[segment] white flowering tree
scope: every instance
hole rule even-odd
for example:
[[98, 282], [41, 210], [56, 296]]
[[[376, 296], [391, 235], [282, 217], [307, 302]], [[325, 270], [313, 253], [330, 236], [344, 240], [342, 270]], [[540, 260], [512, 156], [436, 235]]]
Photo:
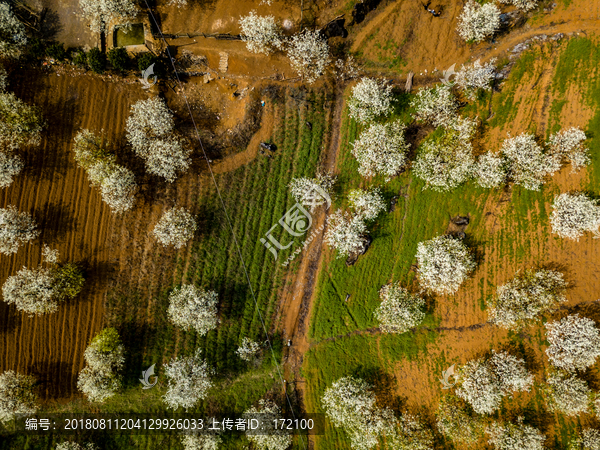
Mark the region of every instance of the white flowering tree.
[[44, 122], [42, 117], [40, 108], [36, 106], [30, 106], [18, 98], [12, 93], [4, 92], [0, 92], [0, 147], [6, 150], [15, 150], [22, 146], [35, 146], [41, 144], [41, 132], [44, 126]]
[[31, 214], [24, 212], [19, 212], [15, 206], [10, 205], [6, 208], [0, 208], [0, 254], [9, 255], [16, 253], [21, 245], [26, 243], [39, 236], [40, 231], [36, 229], [36, 225]]
[[82, 11], [83, 17], [89, 21], [89, 26], [92, 31], [100, 33], [106, 31], [106, 25], [113, 20], [118, 20], [122, 24], [129, 24], [134, 20], [138, 12], [137, 6], [133, 0], [79, 0], [79, 4]]
[[255, 11], [251, 11], [249, 15], [241, 17], [239, 21], [241, 29], [241, 35], [242, 39], [246, 44], [248, 50], [255, 53], [263, 53], [267, 55], [273, 52], [273, 49], [282, 49], [283, 45], [281, 30], [277, 25], [273, 16], [260, 16], [256, 15]]
[[75, 136], [74, 154], [78, 166], [86, 170], [92, 186], [100, 188], [103, 201], [107, 203], [113, 212], [121, 213], [132, 208], [135, 201], [135, 194], [137, 190], [137, 186], [133, 172], [126, 168], [117, 164], [115, 156], [109, 153], [102, 138], [87, 130], [82, 130]]
[[361, 123], [366, 123], [370, 122], [377, 117], [389, 115], [392, 110], [391, 104], [392, 100], [392, 86], [388, 85], [381, 81], [367, 77], [363, 77], [352, 89], [352, 95], [348, 101], [349, 116]]
[[181, 442], [184, 450], [218, 450], [222, 442], [222, 438], [216, 435], [206, 434], [192, 434], [188, 435], [181, 436]]
[[88, 442], [84, 444], [80, 444], [76, 442], [70, 441], [66, 441], [61, 443], [56, 446], [55, 450], [101, 450], [94, 443]]
[[590, 428], [586, 428], [575, 438], [571, 441], [569, 445], [568, 450], [600, 450], [600, 431], [596, 429]]
[[261, 348], [259, 343], [254, 341], [247, 337], [244, 337], [239, 347], [237, 348], [236, 353], [243, 361], [249, 362], [254, 360], [259, 353]]
[[468, 446], [472, 446], [476, 443], [483, 437], [484, 429], [482, 421], [464, 406], [460, 400], [453, 396], [446, 396], [441, 400], [436, 413], [436, 425], [440, 433], [447, 439], [458, 444], [462, 444]]
[[373, 124], [363, 131], [358, 138], [353, 142], [351, 151], [359, 164], [358, 172], [365, 177], [370, 177], [378, 175], [384, 175], [388, 181], [405, 167], [407, 162], [407, 155], [410, 145], [405, 139], [405, 125], [399, 121], [383, 124]]
[[550, 410], [562, 413], [568, 416], [577, 416], [582, 413], [586, 413], [589, 411], [593, 396], [592, 392], [585, 381], [578, 378], [573, 374], [568, 374], [562, 371], [558, 371], [549, 375], [547, 379], [546, 394]]
[[156, 97], [145, 100], [141, 100], [131, 106], [131, 112], [126, 125], [127, 138], [135, 153], [145, 160], [146, 170], [150, 173], [164, 178], [169, 182], [173, 182], [179, 173], [186, 172], [191, 164], [191, 149], [186, 146], [182, 137], [175, 132], [175, 124], [173, 114], [162, 99]]
[[491, 36], [500, 28], [500, 19], [501, 11], [495, 3], [491, 2], [481, 5], [472, 0], [468, 0], [463, 9], [458, 21], [457, 32], [466, 41], [470, 43], [478, 43]]
[[376, 399], [370, 385], [361, 379], [348, 376], [339, 379], [326, 389], [321, 399], [323, 407], [328, 418], [334, 426], [343, 428], [349, 435], [352, 448], [356, 450], [368, 450], [378, 445], [379, 441], [378, 436], [389, 429], [394, 420], [392, 412], [387, 409], [382, 409], [376, 405]]
[[194, 406], [199, 401], [206, 397], [208, 391], [213, 385], [209, 377], [213, 374], [213, 370], [210, 368], [205, 360], [201, 358], [201, 351], [199, 348], [194, 355], [187, 357], [174, 357], [169, 363], [164, 366], [164, 371], [168, 381], [167, 393], [162, 397], [168, 408], [176, 410], [181, 407], [188, 409]]
[[310, 213], [314, 212], [316, 208], [324, 204], [329, 204], [331, 200], [332, 189], [338, 178], [328, 173], [324, 174], [318, 173], [315, 178], [300, 177], [292, 179], [289, 185], [290, 191], [295, 200], [301, 204], [310, 208]]
[[541, 185], [545, 183], [546, 177], [553, 174], [560, 168], [553, 157], [545, 153], [542, 147], [536, 142], [534, 134], [526, 134], [524, 133], [513, 138], [509, 137], [503, 143], [501, 151], [507, 162], [508, 175], [514, 183], [520, 185], [529, 190], [539, 190]]
[[11, 370], [0, 373], [0, 422], [6, 424], [14, 419], [17, 414], [35, 414], [38, 408], [37, 401], [37, 396], [35, 392], [35, 378], [17, 373]]
[[7, 153], [0, 151], [0, 188], [5, 188], [11, 185], [13, 181], [13, 177], [17, 176], [24, 168], [24, 162], [20, 156]]
[[600, 223], [600, 206], [598, 200], [592, 199], [583, 193], [564, 193], [555, 197], [553, 204], [553, 211], [550, 218], [553, 233], [557, 234], [561, 237], [578, 241], [581, 236], [587, 231], [591, 231], [597, 236], [599, 235], [598, 230]]
[[367, 230], [367, 228], [362, 218], [356, 215], [352, 217], [349, 213], [338, 210], [328, 218], [328, 228], [325, 234], [324, 239], [328, 245], [337, 250], [339, 257], [343, 257], [360, 251], [365, 248], [365, 240], [364, 236]]
[[454, 294], [461, 285], [475, 268], [476, 264], [471, 252], [463, 242], [450, 236], [442, 235], [427, 241], [418, 243], [416, 255], [418, 266], [417, 272], [422, 286], [440, 295]]
[[78, 389], [87, 397], [89, 401], [101, 403], [105, 401], [116, 394], [121, 385], [121, 376], [119, 372], [123, 368], [124, 362], [124, 348], [122, 344], [117, 330], [113, 328], [105, 328], [93, 338], [90, 344], [85, 350], [84, 355], [86, 366], [80, 373], [78, 379]]
[[557, 160], [557, 164], [561, 165], [566, 162], [570, 163], [572, 168], [573, 173], [590, 164], [589, 149], [582, 143], [587, 139], [585, 133], [580, 128], [572, 127], [555, 133], [550, 138], [548, 143], [550, 150], [550, 154]]
[[505, 183], [507, 174], [506, 171], [505, 162], [503, 158], [490, 152], [486, 152], [478, 158], [473, 168], [473, 176], [479, 185], [484, 188], [497, 188]]
[[246, 410], [244, 416], [250, 418], [254, 417], [259, 418], [262, 425], [259, 433], [247, 429], [246, 436], [253, 444], [257, 450], [286, 450], [292, 443], [292, 437], [289, 431], [281, 428], [275, 428], [275, 422], [283, 418], [281, 410], [277, 404], [270, 400], [260, 399], [257, 406], [253, 406]]
[[499, 408], [503, 397], [509, 395], [515, 391], [529, 391], [534, 381], [533, 376], [527, 372], [524, 361], [505, 352], [494, 352], [489, 359], [480, 359], [469, 361], [459, 369], [459, 380], [460, 386], [456, 391], [456, 395], [469, 403], [475, 412], [481, 414], [492, 414]]
[[386, 205], [384, 201], [379, 188], [373, 188], [369, 190], [365, 190], [358, 188], [360, 189], [355, 189], [349, 192], [348, 196], [349, 202], [358, 217], [362, 218], [362, 220], [369, 221], [373, 220], [382, 212], [386, 210]]
[[567, 285], [561, 272], [543, 269], [538, 271], [528, 270], [507, 283], [498, 287], [496, 296], [488, 300], [489, 318], [491, 322], [506, 329], [517, 329], [527, 324], [541, 315], [554, 311], [559, 304], [566, 301], [565, 293]]
[[350, 55], [345, 59], [337, 59], [335, 62], [335, 74], [338, 79], [344, 80], [349, 80], [358, 77], [360, 69], [358, 64], [352, 55]]
[[192, 214], [184, 208], [180, 207], [176, 207], [165, 212], [155, 227], [153, 233], [157, 240], [164, 246], [173, 246], [178, 249], [186, 244], [193, 236], [197, 228], [197, 223]]
[[537, 7], [538, 1], [539, 0], [497, 0], [501, 3], [506, 4], [511, 4], [520, 9], [525, 10], [523, 11], [528, 11]]
[[588, 318], [576, 314], [567, 316], [559, 321], [550, 322], [544, 325], [547, 329], [546, 337], [550, 345], [545, 351], [551, 363], [556, 367], [567, 371], [584, 370], [593, 365], [600, 354], [600, 333], [594, 321]]
[[169, 318], [175, 325], [184, 329], [193, 329], [201, 336], [205, 335], [209, 331], [216, 328], [219, 322], [217, 315], [218, 294], [213, 291], [207, 291], [192, 285], [184, 285], [179, 288], [175, 288], [169, 296], [169, 307], [167, 313]]
[[50, 263], [50, 267], [40, 267], [31, 270], [24, 267], [15, 275], [9, 276], [2, 287], [2, 293], [5, 302], [15, 305], [17, 309], [31, 316], [57, 312], [60, 302], [76, 297], [83, 287], [85, 281], [83, 272], [79, 266], [73, 263], [59, 264], [57, 260], [58, 256], [56, 251], [50, 251], [45, 247], [43, 253], [46, 263]]
[[438, 192], [446, 192], [456, 188], [471, 178], [475, 162], [472, 152], [472, 147], [470, 143], [460, 138], [459, 132], [453, 131], [446, 131], [440, 135], [426, 140], [422, 145], [413, 165], [414, 175], [426, 182], [425, 188], [429, 188]]
[[457, 87], [463, 91], [470, 100], [474, 100], [479, 89], [480, 90], [491, 90], [491, 84], [495, 77], [495, 58], [482, 65], [478, 59], [473, 64], [463, 65], [459, 71], [455, 73], [455, 77], [454, 82]]
[[456, 118], [458, 109], [458, 104], [450, 86], [444, 84], [429, 88], [421, 88], [416, 94], [411, 101], [411, 106], [415, 111], [413, 117], [417, 121], [430, 124], [435, 127], [442, 126], [447, 126]]
[[179, 8], [184, 7], [188, 5], [188, 1], [186, 0], [169, 0], [167, 4], [167, 5], [171, 6], [175, 6]]
[[382, 331], [388, 333], [403, 333], [419, 325], [423, 320], [425, 316], [424, 310], [425, 302], [423, 298], [412, 294], [398, 284], [391, 283], [382, 287], [379, 293], [381, 303], [375, 313], [375, 317]]
[[329, 54], [329, 48], [327, 42], [319, 32], [306, 29], [300, 33], [293, 36], [289, 42], [287, 52], [293, 69], [308, 83], [312, 83], [318, 79], [324, 72], [330, 61]]
[[544, 450], [543, 442], [547, 438], [537, 428], [523, 424], [523, 419], [520, 417], [516, 424], [508, 423], [503, 425], [495, 423], [485, 429], [490, 436], [488, 442], [497, 450]]
[[428, 450], [432, 449], [434, 443], [432, 430], [425, 426], [419, 418], [410, 414], [404, 413], [397, 422], [396, 426], [392, 426], [386, 433], [386, 448], [390, 450]]
[[2, 1], [0, 4], [0, 58], [17, 58], [21, 56], [22, 52], [28, 41], [24, 24], [18, 19], [8, 2]]

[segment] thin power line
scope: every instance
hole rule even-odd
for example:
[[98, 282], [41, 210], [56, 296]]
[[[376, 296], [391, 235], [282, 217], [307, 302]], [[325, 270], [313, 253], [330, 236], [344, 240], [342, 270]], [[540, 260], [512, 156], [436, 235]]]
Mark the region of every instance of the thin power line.
[[[278, 374], [283, 386], [284, 381], [271, 343], [268, 334], [264, 320], [260, 311], [256, 297], [250, 280], [245, 262], [242, 255], [240, 247], [233, 228], [229, 214], [226, 208], [219, 188], [212, 170], [211, 164], [202, 143], [197, 126], [195, 121], [186, 95], [183, 89], [181, 89], [182, 94], [185, 101], [188, 112], [193, 124], [197, 138], [208, 166], [211, 177], [217, 193], [236, 247], [236, 251], [240, 259], [246, 280], [250, 289], [251, 295], [263, 329]], [[164, 43], [179, 87], [181, 88], [182, 84], [175, 66], [173, 57], [170, 55], [169, 47], [149, 5], [147, 0], [144, 0], [149, 14], [153, 21]], [[286, 389], [284, 392], [291, 412], [294, 419], [296, 419], [292, 404]], [[301, 434], [299, 435], [303, 448], [307, 449]]]

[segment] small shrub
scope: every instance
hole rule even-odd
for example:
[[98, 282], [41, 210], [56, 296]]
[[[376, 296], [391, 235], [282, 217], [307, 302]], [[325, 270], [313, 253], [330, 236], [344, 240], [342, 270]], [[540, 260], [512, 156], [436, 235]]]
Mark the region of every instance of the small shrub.
[[130, 58], [126, 49], [121, 47], [110, 49], [107, 55], [109, 61], [113, 69], [120, 72], [124, 72], [129, 69], [130, 63]]
[[100, 74], [104, 72], [106, 65], [106, 58], [99, 48], [92, 48], [87, 55], [87, 62], [90, 69], [96, 73]]
[[58, 61], [64, 61], [67, 57], [67, 53], [62, 43], [55, 42], [51, 44], [47, 47], [45, 51], [47, 56], [55, 59]]

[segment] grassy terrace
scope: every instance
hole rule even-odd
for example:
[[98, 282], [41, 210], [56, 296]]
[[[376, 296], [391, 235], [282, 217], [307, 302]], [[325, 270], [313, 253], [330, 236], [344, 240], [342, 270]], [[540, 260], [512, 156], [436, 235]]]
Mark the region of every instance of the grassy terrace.
[[[275, 365], [281, 362], [282, 339], [271, 334], [276, 363], [266, 349], [261, 367], [249, 367], [234, 354], [242, 337], [248, 336], [260, 342], [266, 341], [262, 325], [244, 275], [234, 243], [213, 184], [206, 188], [197, 199], [203, 233], [191, 245], [191, 250], [178, 251], [174, 276], [163, 276], [157, 298], [151, 303], [136, 293], [134, 287], [123, 286], [107, 300], [107, 316], [111, 318], [109, 325], [117, 327], [126, 346], [127, 355], [124, 391], [100, 406], [92, 406], [82, 400], [63, 406], [54, 406], [49, 412], [134, 412], [145, 413], [166, 411], [160, 395], [167, 389], [164, 377], [155, 388], [143, 392], [139, 384], [140, 369], [159, 362], [166, 363], [173, 355], [188, 355], [200, 347], [215, 371], [215, 385], [207, 400], [189, 412], [199, 416], [225, 414], [236, 417], [270, 391], [281, 391]], [[260, 156], [251, 163], [231, 172], [216, 177], [239, 244], [266, 328], [271, 332], [275, 305], [285, 271], [280, 265], [295, 247], [281, 253], [277, 262], [259, 240], [284, 214], [295, 202], [288, 192], [288, 184], [293, 177], [314, 176], [329, 123], [328, 107], [323, 91], [314, 90], [307, 93], [306, 102], [296, 102], [287, 94], [283, 100], [268, 105], [274, 109], [275, 123], [272, 140], [279, 148], [272, 158]], [[191, 283], [218, 291], [220, 326], [203, 337], [174, 328], [167, 319], [168, 296], [173, 287], [183, 283]], [[180, 449], [179, 437], [173, 436], [108, 436], [92, 438], [102, 449]], [[15, 437], [0, 440], [0, 449], [52, 449], [51, 439]], [[228, 449], [246, 448], [242, 439], [223, 444]], [[312, 122], [312, 133], [305, 125], [306, 120]], [[55, 443], [70, 437], [60, 437]], [[160, 364], [156, 365], [160, 376]], [[166, 257], [158, 253], [157, 258]]]
[[[336, 207], [345, 207], [345, 195], [354, 187], [380, 186], [386, 197], [399, 196], [395, 211], [380, 216], [371, 230], [373, 244], [353, 267], [347, 267], [344, 259], [336, 259], [333, 252], [328, 252], [319, 278], [310, 330], [311, 348], [305, 358], [303, 372], [307, 382], [306, 407], [308, 411], [322, 412], [320, 400], [325, 388], [342, 376], [355, 375], [365, 378], [373, 385], [380, 401], [401, 410], [402, 400], [396, 397], [396, 389], [403, 386], [396, 378], [408, 365], [428, 374], [428, 381], [437, 399], [445, 393], [437, 380], [443, 370], [453, 363], [462, 363], [473, 355], [465, 353], [460, 360], [446, 359], [447, 349], [452, 347], [457, 335], [438, 327], [443, 319], [439, 310], [456, 309], [472, 323], [485, 322], [485, 298], [495, 293], [495, 272], [512, 273], [537, 261], [543, 263], [548, 251], [548, 242], [557, 238], [551, 236], [548, 222], [549, 204], [560, 189], [551, 181], [538, 192], [528, 191], [516, 186], [507, 191], [482, 189], [471, 182], [449, 193], [438, 193], [423, 189], [424, 183], [408, 171], [387, 183], [382, 179], [364, 180], [357, 172], [357, 164], [350, 152], [350, 145], [360, 133], [360, 127], [345, 114], [342, 129], [342, 141], [339, 169], [342, 175]], [[413, 331], [400, 336], [380, 334], [373, 328], [377, 327], [373, 314], [379, 303], [378, 292], [382, 284], [399, 280], [403, 285], [417, 289], [414, 268], [417, 243], [445, 233], [450, 217], [468, 214], [471, 219], [467, 232], [467, 243], [474, 249], [480, 263], [488, 259], [487, 271], [480, 265], [467, 287], [470, 304], [466, 304], [463, 287], [455, 296], [432, 298], [424, 324]], [[556, 57], [548, 135], [560, 129], [559, 114], [566, 102], [565, 89], [573, 84], [583, 90], [586, 103], [597, 112], [591, 122], [579, 124], [586, 132], [593, 162], [581, 187], [598, 196], [600, 169], [600, 138], [596, 130], [600, 124], [600, 80], [596, 73], [600, 57], [600, 48], [587, 39], [574, 39], [560, 47], [560, 56]], [[484, 134], [491, 128], [509, 129], [515, 113], [514, 95], [520, 83], [540, 74], [532, 62], [541, 55], [533, 50], [524, 54], [514, 67], [500, 93], [494, 93], [491, 100], [495, 117], [488, 122], [490, 95], [483, 95], [474, 103], [462, 109], [464, 114], [483, 118]], [[537, 387], [525, 405], [510, 402], [500, 414], [521, 409], [530, 423], [539, 424], [545, 408]], [[316, 437], [316, 448], [320, 450], [350, 449], [345, 431], [328, 426], [325, 437]], [[551, 448], [562, 448], [576, 423], [558, 415], [553, 426], [557, 432], [546, 443]], [[523, 337], [511, 333], [501, 341], [486, 340], [483, 345], [489, 349], [507, 345], [523, 350]], [[391, 120], [409, 121], [408, 98], [397, 97], [397, 110]], [[533, 329], [535, 343], [544, 345], [543, 329]], [[496, 214], [496, 231], [489, 229], [486, 213]], [[421, 407], [420, 411], [433, 426], [433, 411]], [[493, 143], [492, 149], [498, 149], [502, 141]], [[438, 442], [442, 448], [449, 448], [449, 443]], [[527, 124], [520, 124], [523, 131], [528, 131]], [[507, 200], [510, 207], [499, 208]], [[489, 259], [494, 255], [501, 255], [501, 259]], [[345, 303], [346, 294], [351, 294], [350, 300]], [[412, 400], [422, 404], [421, 397]], [[531, 96], [541, 95], [532, 91]]]

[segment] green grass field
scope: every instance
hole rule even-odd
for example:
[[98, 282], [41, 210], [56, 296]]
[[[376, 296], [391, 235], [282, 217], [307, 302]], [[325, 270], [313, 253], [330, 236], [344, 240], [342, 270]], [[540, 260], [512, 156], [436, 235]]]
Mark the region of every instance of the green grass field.
[[[392, 281], [400, 281], [404, 286], [416, 288], [414, 268], [417, 243], [444, 233], [450, 217], [469, 214], [471, 219], [467, 232], [467, 241], [480, 260], [492, 249], [502, 255], [511, 272], [531, 263], [531, 254], [537, 254], [542, 264], [547, 250], [544, 241], [557, 238], [550, 236], [547, 204], [560, 190], [551, 181], [538, 192], [528, 191], [516, 186], [506, 193], [511, 204], [497, 219], [502, 229], [511, 232], [493, 233], [486, 229], [486, 214], [490, 205], [498, 205], [504, 193], [499, 190], [485, 190], [470, 182], [449, 193], [438, 193], [423, 189], [424, 183], [408, 171], [385, 184], [383, 179], [364, 180], [357, 172], [357, 164], [350, 152], [350, 145], [360, 132], [360, 127], [346, 115], [342, 128], [342, 144], [339, 168], [342, 174], [336, 207], [345, 207], [344, 196], [354, 187], [380, 186], [387, 199], [399, 194], [399, 200], [393, 213], [381, 215], [371, 229], [373, 244], [354, 266], [348, 267], [330, 251], [320, 275], [310, 329], [311, 349], [306, 356], [303, 373], [307, 381], [306, 405], [309, 411], [321, 412], [320, 399], [326, 387], [342, 376], [351, 375], [361, 376], [371, 382], [380, 400], [391, 397], [381, 395], [381, 390], [395, 389], [394, 367], [402, 362], [416, 361], [432, 373], [430, 380], [434, 383], [439, 373], [455, 361], [445, 361], [443, 349], [437, 344], [446, 334], [435, 329], [441, 319], [436, 312], [436, 302], [457, 302], [460, 298], [460, 291], [456, 296], [436, 299], [428, 310], [424, 323], [414, 331], [399, 336], [374, 334], [368, 330], [377, 327], [373, 314], [379, 303], [378, 292], [381, 286]], [[567, 85], [578, 84], [586, 93], [585, 99], [597, 113], [590, 123], [581, 123], [580, 127], [586, 131], [593, 161], [588, 173], [587, 189], [597, 196], [600, 171], [600, 139], [595, 131], [600, 123], [600, 80], [596, 74], [600, 48], [586, 39], [574, 39], [563, 45], [554, 76], [553, 89], [556, 99], [551, 112], [550, 133], [561, 129], [557, 117], [566, 101], [563, 97]], [[534, 75], [533, 64], [540, 51], [532, 50], [523, 55], [514, 67], [501, 92], [493, 95], [492, 104], [496, 116], [487, 122], [490, 94], [481, 95], [476, 102], [463, 108], [463, 114], [483, 117], [483, 129], [508, 126], [515, 116], [514, 92], [522, 80]], [[328, 427], [326, 436], [316, 438], [316, 450], [349, 449], [349, 442], [343, 430]], [[546, 442], [549, 448], [563, 448], [574, 429], [574, 422], [558, 415], [556, 428], [558, 435]], [[470, 309], [475, 312], [485, 310], [485, 298], [494, 293], [495, 285], [483, 286], [483, 270], [474, 273], [479, 299]], [[531, 423], [537, 424], [545, 406], [538, 391], [523, 413]], [[398, 106], [394, 117], [407, 122], [409, 113], [408, 100], [403, 96], [398, 98]], [[490, 349], [502, 344], [522, 346], [522, 336], [509, 335], [509, 342], [489, 342]], [[436, 348], [443, 355], [432, 361], [427, 353], [427, 344]], [[488, 279], [497, 271], [504, 271], [507, 267], [489, 267]], [[541, 228], [541, 240], [531, 240], [529, 235]], [[422, 410], [423, 414], [430, 425], [433, 411]], [[542, 345], [544, 339], [542, 330], [537, 330], [537, 342]], [[450, 448], [450, 443], [439, 442], [440, 448]], [[352, 295], [345, 303], [346, 294]]]

